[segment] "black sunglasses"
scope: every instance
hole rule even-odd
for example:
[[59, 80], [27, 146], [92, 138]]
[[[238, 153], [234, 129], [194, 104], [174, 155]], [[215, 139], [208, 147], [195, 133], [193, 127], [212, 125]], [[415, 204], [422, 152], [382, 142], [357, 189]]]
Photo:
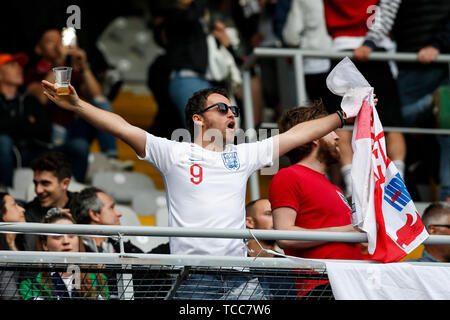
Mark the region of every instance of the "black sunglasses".
[[229, 113], [228, 112], [228, 110], [229, 108], [235, 117], [239, 117], [240, 113], [240, 111], [239, 107], [235, 106], [229, 106], [222, 102], [219, 102], [208, 107], [199, 112], [200, 114], [205, 112], [208, 110], [217, 106], [218, 107], [217, 109], [220, 113], [225, 114]]
[[450, 228], [450, 225], [446, 224], [432, 224], [430, 225], [429, 226], [429, 227], [433, 226], [435, 227], [439, 227]]

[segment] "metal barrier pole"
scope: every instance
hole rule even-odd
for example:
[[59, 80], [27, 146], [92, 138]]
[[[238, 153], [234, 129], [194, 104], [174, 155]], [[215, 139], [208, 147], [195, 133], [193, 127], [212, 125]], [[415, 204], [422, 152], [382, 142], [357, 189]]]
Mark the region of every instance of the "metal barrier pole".
[[[293, 240], [316, 241], [341, 242], [367, 242], [367, 237], [366, 233], [350, 232], [301, 231], [283, 230], [261, 230], [235, 229], [172, 227], [132, 226], [96, 225], [85, 225], [81, 224], [69, 225], [50, 224], [40, 223], [0, 223], [0, 232], [15, 232], [45, 234], [66, 234], [89, 235], [116, 236], [119, 232], [123, 235], [132, 236], [196, 237], [210, 238], [252, 239], [254, 235], [257, 239], [274, 240]], [[427, 244], [450, 244], [450, 236], [438, 235], [431, 235], [422, 243]]]
[[300, 51], [299, 53], [295, 54], [294, 59], [295, 76], [296, 82], [296, 104], [297, 106], [301, 106], [303, 102], [307, 100], [306, 97], [307, 96], [306, 92], [305, 81], [303, 65], [303, 56]]
[[[245, 118], [245, 130], [254, 129], [255, 126], [253, 106], [251, 86], [251, 75], [249, 70], [245, 70], [242, 72], [243, 82], [243, 103]], [[250, 193], [250, 201], [256, 200], [260, 198], [259, 189], [259, 181], [258, 172], [254, 172], [250, 177], [249, 181]], [[252, 139], [256, 141], [256, 137], [250, 137]], [[248, 131], [251, 135], [250, 131]], [[256, 132], [253, 133], [256, 134]]]

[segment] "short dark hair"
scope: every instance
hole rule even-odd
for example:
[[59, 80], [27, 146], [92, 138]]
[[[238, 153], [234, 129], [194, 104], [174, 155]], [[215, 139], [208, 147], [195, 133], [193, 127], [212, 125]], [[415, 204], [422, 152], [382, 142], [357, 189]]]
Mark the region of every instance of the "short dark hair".
[[[287, 131], [298, 124], [304, 122], [324, 117], [328, 115], [324, 105], [321, 99], [312, 102], [308, 105], [303, 107], [296, 107], [286, 111], [281, 117], [278, 122], [278, 126], [280, 131], [280, 134]], [[311, 153], [313, 144], [310, 142], [297, 148], [293, 149], [286, 153], [286, 156], [290, 159], [291, 164], [295, 164]]]
[[259, 199], [253, 200], [251, 201], [245, 206], [246, 216], [254, 216], [254, 212], [253, 211], [255, 205], [258, 201], [265, 200], [261, 198]]
[[440, 220], [440, 217], [446, 214], [450, 214], [450, 203], [446, 202], [434, 202], [427, 206], [424, 211], [421, 218], [424, 225], [427, 227], [431, 225], [436, 223], [436, 221]]
[[185, 116], [186, 124], [191, 136], [192, 141], [194, 138], [194, 124], [192, 119], [193, 115], [199, 113], [206, 107], [206, 103], [209, 95], [216, 93], [228, 98], [228, 93], [226, 89], [221, 87], [215, 87], [211, 88], [206, 88], [195, 92], [188, 101], [185, 107]]
[[10, 194], [6, 192], [0, 192], [0, 222], [4, 222], [3, 219], [3, 215], [7, 214], [6, 213], [6, 196]]
[[36, 158], [31, 161], [30, 166], [33, 171], [48, 171], [53, 172], [60, 182], [61, 181], [66, 178], [71, 178], [72, 174], [72, 164], [70, 159], [65, 153], [61, 152], [47, 152]]
[[90, 210], [92, 210], [99, 213], [104, 205], [103, 201], [99, 198], [97, 194], [104, 191], [98, 188], [94, 187], [88, 187], [79, 192], [76, 196], [74, 203], [72, 204], [71, 211], [74, 218], [77, 224], [91, 224], [91, 219], [89, 213]]

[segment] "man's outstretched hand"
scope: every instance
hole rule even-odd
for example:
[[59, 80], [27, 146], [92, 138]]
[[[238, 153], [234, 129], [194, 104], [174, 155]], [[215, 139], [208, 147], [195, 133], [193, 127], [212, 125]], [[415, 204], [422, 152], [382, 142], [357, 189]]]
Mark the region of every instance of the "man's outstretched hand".
[[74, 87], [69, 84], [69, 95], [57, 95], [56, 88], [55, 84], [53, 84], [43, 79], [41, 83], [44, 90], [43, 94], [49, 99], [62, 108], [73, 111], [76, 109], [79, 104], [80, 100]]
[[[349, 124], [351, 123], [355, 123], [354, 122], [356, 118], [356, 116], [354, 117], [347, 118], [346, 117], [345, 122]], [[373, 94], [374, 100], [374, 106], [376, 107], [378, 102], [378, 98], [376, 98], [376, 94]]]

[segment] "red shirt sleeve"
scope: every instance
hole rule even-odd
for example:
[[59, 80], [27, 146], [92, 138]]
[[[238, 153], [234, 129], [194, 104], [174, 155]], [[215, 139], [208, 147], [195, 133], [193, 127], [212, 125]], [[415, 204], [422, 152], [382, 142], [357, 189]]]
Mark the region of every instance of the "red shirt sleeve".
[[292, 177], [292, 173], [285, 169], [281, 169], [273, 178], [270, 185], [269, 190], [269, 201], [270, 201], [272, 210], [281, 207], [289, 207], [293, 209], [298, 213], [299, 207], [299, 203], [301, 188], [297, 181]]

